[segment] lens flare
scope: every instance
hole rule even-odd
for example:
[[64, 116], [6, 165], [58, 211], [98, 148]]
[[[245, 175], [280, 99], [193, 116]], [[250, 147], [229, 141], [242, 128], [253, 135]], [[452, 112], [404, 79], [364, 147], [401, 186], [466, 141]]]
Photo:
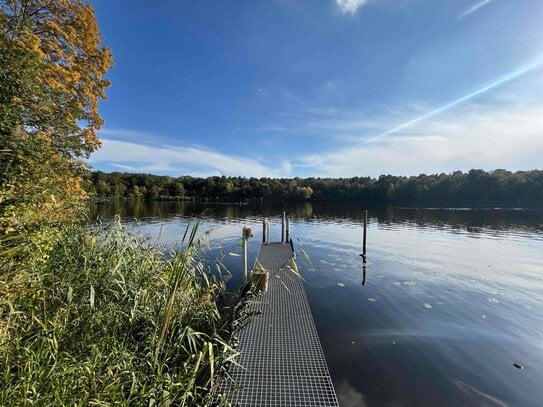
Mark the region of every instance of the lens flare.
[[384, 137], [432, 117], [449, 109], [505, 84], [526, 74], [538, 68], [543, 65], [543, 56], [542, 56], [532, 62], [524, 65], [499, 78], [493, 82], [485, 86], [447, 104], [429, 112], [421, 116], [402, 124], [376, 136], [370, 138], [362, 142], [361, 145], [367, 144], [378, 140]]

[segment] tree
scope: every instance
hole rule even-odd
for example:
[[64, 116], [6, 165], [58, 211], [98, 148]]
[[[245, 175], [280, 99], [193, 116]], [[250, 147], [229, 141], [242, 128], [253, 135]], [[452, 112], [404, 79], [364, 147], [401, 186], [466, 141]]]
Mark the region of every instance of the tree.
[[[16, 114], [18, 124], [31, 133], [39, 133], [49, 138], [53, 147], [63, 154], [88, 155], [101, 145], [95, 132], [102, 126], [103, 121], [98, 112], [98, 100], [105, 98], [105, 90], [109, 85], [109, 81], [103, 77], [113, 63], [110, 50], [101, 44], [101, 37], [92, 7], [80, 0], [0, 0], [0, 48], [9, 58], [2, 58], [2, 68], [7, 74], [2, 80], [14, 84], [4, 96], [12, 116]], [[24, 72], [20, 70], [21, 59], [30, 65]], [[34, 75], [31, 81], [26, 81], [29, 74]]]
[[184, 197], [185, 192], [183, 183], [181, 182], [173, 182], [168, 185], [168, 189], [170, 194], [170, 196], [177, 197]]
[[111, 191], [111, 188], [107, 182], [103, 180], [99, 180], [96, 187], [98, 195], [104, 197], [109, 195]]
[[132, 196], [136, 198], [141, 198], [142, 196], [142, 194], [138, 186], [137, 185], [133, 185], [131, 192]]
[[54, 227], [60, 223], [73, 220], [80, 213], [85, 194], [80, 185], [84, 166], [77, 158], [88, 155], [100, 145], [96, 132], [104, 123], [98, 112], [98, 101], [104, 98], [109, 81], [103, 77], [112, 63], [111, 53], [102, 43], [92, 7], [80, 0], [0, 0], [0, 244], [9, 249], [26, 246], [20, 239], [35, 243], [34, 235], [41, 233], [49, 226]]
[[313, 194], [313, 189], [309, 186], [305, 187], [296, 187], [296, 196], [304, 200], [306, 200], [310, 199]]

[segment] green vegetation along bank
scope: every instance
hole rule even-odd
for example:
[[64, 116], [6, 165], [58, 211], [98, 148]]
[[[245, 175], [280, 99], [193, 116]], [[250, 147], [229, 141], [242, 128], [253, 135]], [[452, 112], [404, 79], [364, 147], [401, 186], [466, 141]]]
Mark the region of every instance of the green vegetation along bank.
[[92, 6], [83, 0], [0, 0], [0, 406], [205, 405], [222, 363], [233, 355], [226, 342], [229, 334], [229, 317], [220, 312], [217, 304], [223, 289], [222, 281], [211, 277], [204, 265], [196, 228], [188, 234], [184, 250], [165, 255], [125, 230], [117, 220], [107, 227], [88, 228], [84, 226], [88, 196], [81, 185], [87, 168], [81, 160], [101, 146], [97, 134], [103, 123], [98, 111], [98, 102], [104, 98], [109, 81], [104, 77], [112, 63], [111, 52], [103, 43]]
[[506, 170], [485, 171], [481, 170], [471, 170], [467, 172], [458, 171], [448, 174], [419, 175], [410, 177], [402, 176], [383, 175], [378, 178], [364, 177], [342, 178], [292, 178], [288, 179], [223, 177], [196, 178], [188, 176], [176, 177], [113, 172], [108, 174], [97, 170], [85, 178], [84, 187], [91, 196], [99, 199], [111, 197], [143, 198], [150, 199], [187, 198], [214, 200], [218, 199], [228, 202], [238, 202], [242, 200], [263, 200], [353, 202], [370, 202], [376, 204], [389, 203], [393, 204], [416, 205], [436, 204], [449, 206], [458, 205], [484, 205], [498, 203], [517, 205], [543, 205], [543, 170], [510, 172]]
[[42, 257], [36, 257], [2, 275], [0, 290], [2, 317], [0, 328], [0, 406], [49, 405], [209, 405], [211, 392], [224, 362], [233, 358], [234, 353], [227, 343], [231, 325], [230, 315], [221, 314], [217, 306], [218, 299], [224, 290], [223, 282], [211, 274], [204, 264], [201, 242], [197, 239], [197, 225], [187, 232], [184, 250], [169, 254], [168, 259], [138, 236], [127, 233], [117, 217], [112, 224], [91, 229], [76, 227], [63, 230], [52, 250]]

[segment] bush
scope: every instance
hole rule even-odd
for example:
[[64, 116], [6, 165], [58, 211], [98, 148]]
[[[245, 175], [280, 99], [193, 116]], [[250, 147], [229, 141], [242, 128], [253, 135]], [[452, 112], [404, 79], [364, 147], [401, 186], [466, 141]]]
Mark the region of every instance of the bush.
[[216, 379], [218, 365], [234, 356], [225, 339], [228, 324], [220, 314], [215, 301], [225, 287], [220, 280], [210, 277], [204, 264], [201, 243], [196, 239], [197, 225], [188, 233], [185, 249], [172, 254], [169, 259], [138, 236], [127, 232], [117, 218], [108, 226], [99, 226], [91, 231], [81, 228], [65, 228], [47, 259], [33, 260], [19, 266], [15, 275], [1, 275], [0, 376], [0, 404], [76, 405], [203, 405]]

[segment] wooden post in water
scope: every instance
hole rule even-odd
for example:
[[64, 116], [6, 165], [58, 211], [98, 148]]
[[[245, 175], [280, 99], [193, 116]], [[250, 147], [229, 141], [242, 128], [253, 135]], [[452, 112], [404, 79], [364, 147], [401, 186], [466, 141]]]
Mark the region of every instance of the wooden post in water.
[[285, 239], [285, 243], [288, 243], [290, 238], [290, 219], [288, 218], [286, 218], [286, 230]]
[[286, 219], [286, 215], [284, 211], [282, 213], [282, 221], [281, 238], [281, 243], [283, 243], [286, 241], [285, 238]]
[[363, 238], [363, 242], [362, 253], [361, 255], [363, 259], [363, 263], [366, 263], [366, 250], [367, 232], [367, 228], [368, 212], [366, 209], [364, 212], [364, 223]]
[[248, 280], [248, 255], [247, 242], [249, 238], [250, 238], [252, 234], [251, 229], [247, 227], [243, 227], [242, 234], [242, 251], [243, 263], [242, 267], [243, 277], [245, 284]]
[[267, 235], [267, 218], [264, 218], [263, 223], [263, 232], [262, 243], [267, 243], [266, 239]]

